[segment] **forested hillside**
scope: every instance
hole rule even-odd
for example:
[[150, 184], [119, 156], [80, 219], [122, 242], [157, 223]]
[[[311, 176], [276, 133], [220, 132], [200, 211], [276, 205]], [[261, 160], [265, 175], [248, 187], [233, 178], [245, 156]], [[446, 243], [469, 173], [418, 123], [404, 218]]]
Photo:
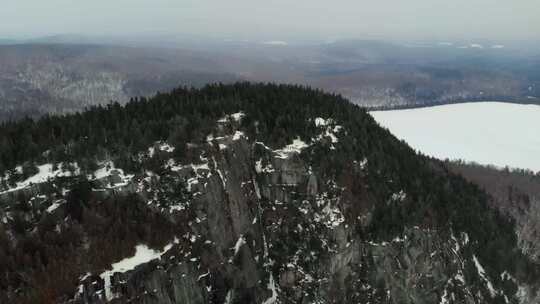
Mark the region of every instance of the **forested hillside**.
[[0, 121], [15, 120], [28, 116], [36, 118], [48, 113], [63, 114], [82, 110], [87, 107], [114, 101], [124, 104], [133, 96], [151, 96], [160, 91], [168, 91], [181, 85], [199, 87], [211, 82], [233, 82], [242, 78], [226, 72], [216, 64], [210, 56], [182, 49], [170, 50], [165, 48], [159, 49], [144, 47], [130, 47], [112, 46], [108, 44], [72, 44], [30, 43], [28, 44], [0, 45]]
[[516, 231], [521, 248], [532, 258], [536, 261], [540, 260], [540, 252], [539, 248], [540, 244], [539, 234], [540, 228], [540, 212], [539, 208], [540, 204], [540, 172], [536, 173], [526, 170], [514, 170], [507, 168], [503, 169], [462, 162], [448, 162], [446, 165], [451, 171], [463, 176], [468, 180], [478, 185], [490, 195], [490, 204], [514, 220], [516, 224]]
[[[379, 126], [365, 110], [338, 96], [299, 86], [239, 83], [232, 85], [210, 85], [198, 90], [181, 88], [149, 98], [134, 99], [125, 105], [115, 104], [93, 107], [81, 113], [4, 123], [0, 127], [0, 274], [0, 303], [102, 303], [107, 302], [168, 303], [262, 303], [535, 303], [540, 272], [529, 252], [518, 246], [515, 224], [488, 203], [488, 196], [476, 185], [449, 171], [443, 163], [416, 154], [412, 149]], [[122, 269], [116, 263], [141, 252], [152, 252], [153, 261], [139, 262], [136, 267]]]

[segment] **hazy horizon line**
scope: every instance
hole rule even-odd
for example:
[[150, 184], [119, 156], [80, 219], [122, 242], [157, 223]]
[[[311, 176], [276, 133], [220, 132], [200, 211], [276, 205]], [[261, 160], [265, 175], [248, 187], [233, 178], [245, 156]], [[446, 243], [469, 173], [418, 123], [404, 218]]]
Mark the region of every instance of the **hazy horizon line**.
[[412, 38], [408, 39], [402, 38], [389, 37], [382, 35], [335, 36], [323, 37], [309, 37], [312, 35], [297, 35], [294, 37], [287, 35], [279, 36], [277, 35], [261, 37], [247, 37], [240, 35], [209, 35], [186, 33], [170, 33], [160, 32], [160, 33], [122, 34], [94, 34], [72, 33], [25, 34], [0, 34], [0, 40], [11, 40], [11, 41], [24, 44], [55, 39], [63, 39], [67, 42], [72, 43], [77, 43], [81, 40], [86, 40], [93, 43], [106, 43], [147, 42], [163, 40], [168, 40], [168, 42], [183, 42], [179, 39], [190, 39], [186, 42], [236, 42], [253, 43], [276, 42], [283, 42], [275, 45], [316, 43], [321, 44], [337, 42], [356, 41], [376, 41], [392, 43], [400, 43], [419, 44], [426, 43], [451, 46], [471, 46], [467, 44], [481, 43], [497, 45], [501, 45], [506, 44], [510, 45], [521, 44], [540, 44], [540, 41], [535, 41], [524, 39], [516, 39], [470, 38], [459, 38], [455, 37], [439, 38], [434, 37]]

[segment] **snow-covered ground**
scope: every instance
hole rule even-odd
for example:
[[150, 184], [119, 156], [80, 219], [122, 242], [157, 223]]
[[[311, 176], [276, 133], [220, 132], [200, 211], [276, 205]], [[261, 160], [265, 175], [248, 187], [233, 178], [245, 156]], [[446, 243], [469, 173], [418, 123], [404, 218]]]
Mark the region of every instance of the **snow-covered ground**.
[[[71, 166], [74, 171], [63, 170], [62, 168], [63, 164], [59, 164], [58, 168], [54, 168], [53, 164], [46, 164], [38, 166], [38, 173], [32, 176], [21, 182], [17, 183], [16, 187], [5, 190], [0, 192], [0, 194], [6, 193], [26, 188], [33, 184], [38, 184], [46, 182], [57, 177], [68, 177], [73, 175], [77, 175], [81, 172], [76, 163], [75, 164], [71, 164]], [[21, 170], [19, 166], [16, 170], [20, 172]], [[0, 176], [0, 181], [4, 178]]]
[[[144, 244], [140, 244], [136, 246], [136, 250], [135, 255], [124, 259], [118, 262], [111, 265], [112, 270], [108, 270], [102, 273], [100, 276], [105, 282], [105, 294], [107, 301], [112, 299], [116, 296], [110, 291], [111, 283], [111, 277], [115, 272], [123, 273], [134, 269], [138, 266], [149, 262], [155, 259], [162, 258], [160, 257], [173, 247], [173, 242], [164, 247], [162, 251], [157, 251], [150, 248]], [[178, 243], [178, 240], [175, 239], [174, 243]]]
[[479, 102], [448, 105], [425, 108], [388, 111], [375, 111], [370, 113], [382, 126], [387, 128], [397, 137], [406, 141], [409, 145], [425, 154], [440, 158], [459, 159], [502, 167], [507, 166], [514, 168], [530, 169], [536, 172], [540, 171], [540, 106], [534, 105], [524, 105], [496, 102]]

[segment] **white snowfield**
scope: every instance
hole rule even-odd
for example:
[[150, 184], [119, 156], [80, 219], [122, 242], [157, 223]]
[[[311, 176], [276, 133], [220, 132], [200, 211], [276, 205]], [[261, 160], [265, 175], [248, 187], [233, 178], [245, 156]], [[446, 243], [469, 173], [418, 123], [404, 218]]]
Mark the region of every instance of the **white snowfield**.
[[426, 108], [385, 111], [375, 111], [370, 113], [382, 126], [387, 128], [397, 137], [404, 140], [412, 147], [425, 154], [442, 159], [460, 159], [471, 162], [502, 167], [528, 169], [536, 172], [540, 171], [540, 106], [534, 105], [525, 105], [496, 102], [477, 102], [439, 106]]

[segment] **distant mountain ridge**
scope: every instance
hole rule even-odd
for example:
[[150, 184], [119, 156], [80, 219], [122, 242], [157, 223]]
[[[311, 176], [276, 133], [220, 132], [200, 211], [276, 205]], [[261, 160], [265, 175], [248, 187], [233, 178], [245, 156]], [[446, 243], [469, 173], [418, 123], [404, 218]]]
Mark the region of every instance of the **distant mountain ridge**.
[[0, 103], [2, 107], [0, 114], [0, 120], [18, 118], [27, 115], [36, 117], [48, 113], [67, 113], [82, 110], [86, 107], [113, 102], [125, 103], [132, 97], [153, 95], [160, 91], [166, 91], [180, 85], [191, 86], [199, 86], [215, 82], [230, 82], [240, 79], [233, 75], [221, 72], [212, 60], [189, 51], [176, 51], [140, 49], [94, 45], [66, 45], [33, 44], [29, 45], [9, 45], [0, 47]]
[[420, 47], [377, 41], [340, 41], [324, 44], [288, 44], [277, 47], [254, 42], [188, 41], [183, 44], [172, 44], [162, 48], [151, 42], [126, 42], [116, 46], [113, 41], [101, 42], [91, 38], [79, 39], [60, 36], [0, 47], [0, 120], [17, 119], [27, 115], [35, 117], [48, 113], [60, 113], [78, 111], [89, 105], [104, 104], [114, 101], [125, 103], [132, 97], [153, 95], [159, 91], [166, 91], [181, 85], [199, 87], [209, 83], [223, 82], [228, 83], [240, 80], [302, 84], [341, 94], [357, 104], [371, 108], [405, 107], [479, 100], [498, 100], [509, 101], [538, 100], [540, 93], [540, 55], [511, 49], [462, 49], [438, 46]]

